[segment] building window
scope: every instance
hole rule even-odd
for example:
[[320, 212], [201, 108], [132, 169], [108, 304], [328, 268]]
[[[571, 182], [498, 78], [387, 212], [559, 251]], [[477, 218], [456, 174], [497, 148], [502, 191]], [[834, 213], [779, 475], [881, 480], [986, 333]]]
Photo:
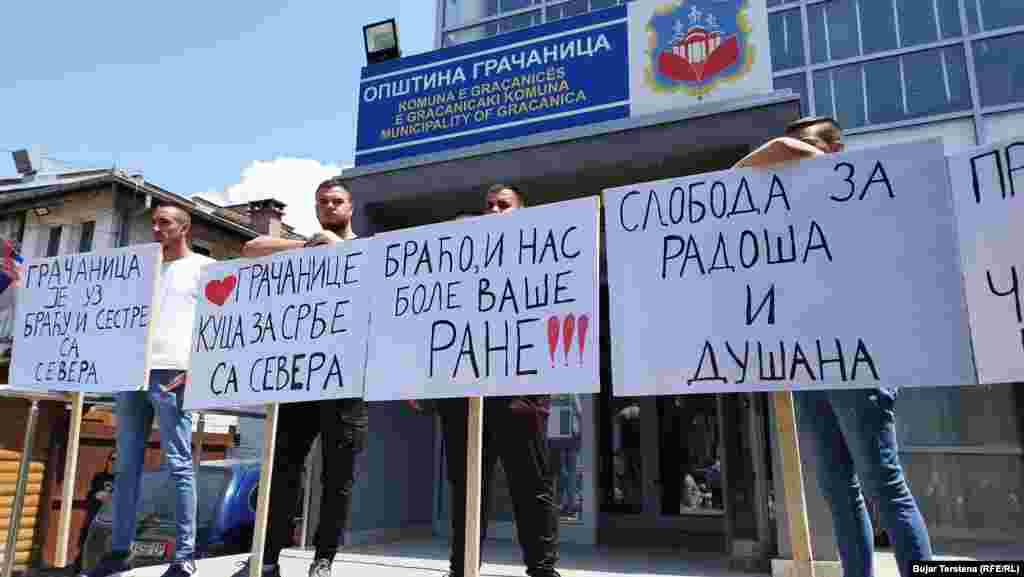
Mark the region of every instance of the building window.
[[999, 37], [974, 42], [974, 55], [981, 105], [987, 107], [1024, 102], [1024, 33]]
[[95, 227], [95, 221], [83, 222], [79, 244], [79, 252], [82, 253], [90, 252], [93, 247], [93, 243]]
[[803, 37], [803, 31], [799, 9], [780, 12], [776, 12], [769, 15], [769, 31], [773, 70], [781, 70], [804, 66]]
[[1017, 0], [965, 0], [969, 24], [972, 33], [994, 30], [1013, 26], [1024, 25], [1024, 4]]
[[451, 32], [445, 34], [445, 46], [452, 46], [522, 29], [540, 24], [542, 16], [540, 9], [485, 23], [480, 25]]
[[546, 12], [547, 21], [553, 21], [583, 14], [588, 11], [588, 0], [571, 0], [565, 3], [547, 7]]
[[814, 88], [816, 113], [834, 116], [846, 128], [895, 122], [930, 115], [969, 110], [971, 103], [964, 54], [961, 46], [947, 47], [816, 71], [814, 75]]
[[801, 115], [805, 116], [809, 114], [809, 108], [806, 96], [806, 85], [805, 78], [803, 73], [799, 73], [787, 76], [782, 76], [774, 78], [774, 89], [790, 89], [800, 96]]
[[50, 228], [46, 253], [46, 257], [51, 257], [59, 255], [61, 237], [62, 227], [58, 225]]
[[483, 19], [518, 10], [541, 4], [541, 0], [446, 0], [444, 7], [444, 21], [446, 27], [451, 28], [473, 23]]

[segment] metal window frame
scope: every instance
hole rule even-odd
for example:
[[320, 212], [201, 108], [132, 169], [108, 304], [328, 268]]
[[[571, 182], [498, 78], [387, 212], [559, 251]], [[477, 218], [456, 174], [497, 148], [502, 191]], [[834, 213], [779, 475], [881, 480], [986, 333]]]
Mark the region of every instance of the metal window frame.
[[[1024, 33], [1024, 25], [1010, 26], [987, 31], [976, 0], [957, 0], [961, 30], [961, 35], [943, 38], [938, 10], [934, 14], [939, 33], [937, 41], [911, 46], [903, 46], [897, 13], [895, 22], [898, 48], [865, 55], [863, 51], [862, 17], [858, 17], [857, 27], [861, 55], [833, 61], [826, 22], [826, 49], [828, 61], [813, 64], [808, 8], [831, 0], [790, 0], [766, 9], [769, 15], [799, 9], [803, 38], [803, 65], [773, 71], [772, 79], [802, 74], [808, 114], [819, 114], [813, 83], [815, 72], [836, 69], [841, 67], [933, 50], [939, 50], [945, 64], [945, 48], [961, 46], [964, 52], [968, 85], [971, 101], [971, 109], [880, 124], [871, 124], [869, 109], [865, 106], [866, 126], [849, 129], [850, 134], [880, 131], [968, 117], [973, 117], [977, 145], [988, 141], [986, 115], [1023, 110], [1024, 102], [985, 107], [981, 104], [979, 83], [974, 54], [974, 42]], [[446, 0], [437, 0], [437, 25], [435, 29], [435, 48], [443, 48], [446, 35], [531, 12], [540, 11], [540, 24], [547, 22], [547, 8], [569, 3], [574, 0], [539, 0], [527, 7], [496, 14], [482, 19], [453, 26], [445, 26]], [[972, 32], [968, 15], [968, 3], [978, 14], [978, 32]], [[901, 91], [906, 92], [905, 78], [901, 78]], [[593, 10], [592, 0], [587, 1], [588, 12]], [[904, 107], [910, 107], [907, 98], [902, 97]], [[618, 0], [618, 4], [624, 4], [628, 0]], [[950, 73], [943, 69], [944, 78]], [[899, 61], [902, 70], [903, 62], [901, 57]]]

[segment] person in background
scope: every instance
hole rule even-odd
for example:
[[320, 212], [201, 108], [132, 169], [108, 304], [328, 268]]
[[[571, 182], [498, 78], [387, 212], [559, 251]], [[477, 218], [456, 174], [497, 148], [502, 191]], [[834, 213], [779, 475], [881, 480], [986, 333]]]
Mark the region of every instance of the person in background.
[[191, 443], [192, 415], [182, 409], [190, 355], [194, 309], [200, 294], [199, 284], [201, 268], [214, 260], [192, 252], [189, 245], [191, 216], [178, 206], [158, 206], [151, 217], [154, 240], [162, 245], [163, 259], [159, 286], [157, 315], [152, 336], [151, 370], [148, 390], [118, 392], [116, 398], [118, 471], [114, 484], [112, 550], [89, 573], [89, 577], [104, 577], [130, 570], [128, 560], [136, 530], [141, 477], [143, 471], [145, 447], [155, 416], [159, 422], [161, 446], [165, 463], [175, 486], [176, 538], [173, 561], [163, 577], [189, 577], [197, 571], [194, 560], [195, 536], [196, 494]]
[[[314, 560], [309, 569], [309, 577], [330, 577], [334, 558], [343, 542], [349, 519], [353, 487], [357, 476], [356, 457], [365, 449], [368, 431], [368, 412], [366, 402], [361, 398], [350, 398], [280, 404], [273, 464], [273, 481], [270, 488], [270, 505], [262, 571], [265, 577], [281, 576], [279, 562], [281, 551], [291, 544], [293, 519], [299, 502], [300, 477], [314, 440], [319, 436], [323, 462], [319, 524], [314, 538], [315, 548]], [[338, 243], [357, 238], [352, 228], [352, 193], [341, 183], [333, 179], [322, 182], [316, 189], [316, 212], [322, 230], [307, 241], [262, 236], [245, 244], [242, 253], [248, 258], [265, 256], [292, 249]], [[236, 577], [248, 577], [248, 560], [237, 573]]]
[[[882, 522], [890, 537], [902, 577], [912, 577], [911, 562], [932, 560], [930, 539], [923, 517], [906, 481], [898, 453], [895, 425], [895, 405], [898, 389], [894, 387], [864, 389], [802, 390], [793, 393], [799, 429], [809, 433], [818, 461], [816, 469], [818, 485], [831, 509], [835, 536], [845, 577], [873, 577], [874, 540], [872, 523], [865, 504], [863, 489], [874, 496], [880, 509]], [[843, 151], [841, 126], [829, 116], [799, 119], [787, 126], [784, 137], [772, 140], [740, 161], [736, 166], [768, 166]]]
[[[559, 577], [555, 567], [558, 560], [558, 514], [547, 434], [547, 420], [550, 413], [550, 399], [546, 396], [494, 397], [485, 400], [482, 456], [481, 517], [481, 543], [485, 540], [489, 516], [490, 487], [496, 462], [500, 458], [508, 479], [509, 487], [514, 504], [517, 537], [523, 552], [527, 575], [531, 577]], [[436, 401], [446, 447], [447, 473], [451, 490], [451, 538], [450, 577], [462, 577], [465, 563], [466, 463], [468, 431], [468, 400], [464, 398], [451, 398]], [[497, 184], [490, 188], [485, 197], [486, 214], [504, 214], [524, 207], [523, 193], [513, 186]]]
[[16, 290], [21, 285], [21, 276], [23, 267], [20, 264], [20, 258], [15, 253], [11, 241], [3, 240], [4, 248], [4, 256], [0, 265], [0, 273], [2, 273], [2, 277], [0, 277], [0, 312], [14, 307]]

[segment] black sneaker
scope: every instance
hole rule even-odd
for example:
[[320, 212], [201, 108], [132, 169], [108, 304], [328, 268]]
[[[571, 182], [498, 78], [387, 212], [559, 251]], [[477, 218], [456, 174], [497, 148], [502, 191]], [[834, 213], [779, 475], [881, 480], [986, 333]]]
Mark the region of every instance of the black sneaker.
[[196, 566], [193, 560], [173, 562], [166, 572], [164, 572], [163, 577], [192, 577], [196, 572]]
[[131, 570], [132, 566], [128, 563], [127, 558], [106, 556], [90, 571], [87, 573], [87, 577], [106, 577]]
[[[231, 577], [249, 577], [250, 565], [250, 561], [248, 559], [239, 563], [239, 570], [234, 573]], [[264, 567], [262, 571], [262, 577], [281, 577], [279, 565], [274, 564], [272, 568], [268, 568]]]

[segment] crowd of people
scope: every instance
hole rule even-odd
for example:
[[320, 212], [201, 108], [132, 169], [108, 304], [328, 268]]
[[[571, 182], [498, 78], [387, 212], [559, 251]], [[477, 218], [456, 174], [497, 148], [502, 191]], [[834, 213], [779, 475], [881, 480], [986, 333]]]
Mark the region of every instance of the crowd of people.
[[[173, 561], [163, 577], [188, 577], [195, 574], [196, 493], [191, 445], [192, 415], [183, 409], [194, 311], [199, 295], [200, 270], [212, 260], [191, 251], [189, 244], [190, 215], [179, 207], [164, 205], [152, 211], [152, 231], [163, 252], [158, 314], [153, 340], [151, 377], [145, 390], [117, 393], [117, 473], [113, 488], [114, 527], [111, 550], [87, 577], [105, 577], [129, 570], [130, 549], [135, 533], [145, 443], [155, 418], [159, 421], [161, 450], [175, 487], [177, 533]], [[903, 577], [909, 577], [911, 561], [931, 559], [930, 539], [918, 506], [906, 482], [898, 456], [894, 423], [897, 388], [801, 391], [794, 394], [800, 429], [810, 434], [817, 459], [817, 482], [832, 511], [834, 530], [845, 577], [873, 576], [873, 531], [863, 495], [864, 490], [876, 498]], [[301, 470], [315, 439], [320, 436], [323, 465], [319, 523], [314, 537], [315, 551], [308, 577], [328, 577], [347, 528], [357, 472], [357, 457], [367, 446], [368, 410], [363, 399], [340, 399], [283, 404], [280, 408], [262, 573], [266, 577], [280, 577], [279, 553], [290, 544]], [[545, 396], [487, 398], [485, 402], [480, 540], [486, 539], [490, 482], [499, 459], [506, 473], [514, 506], [517, 534], [528, 577], [556, 577], [559, 554], [559, 505], [547, 437], [550, 399]], [[426, 403], [409, 402], [418, 411], [439, 414], [447, 450], [447, 472], [451, 493], [450, 577], [462, 577], [465, 563], [467, 399], [455, 398]], [[317, 216], [322, 230], [305, 241], [259, 236], [244, 246], [243, 257], [258, 257], [300, 248], [345, 242], [358, 237], [352, 229], [353, 193], [341, 180], [333, 179], [321, 183], [315, 191]], [[797, 120], [784, 133], [740, 160], [734, 167], [765, 167], [843, 151], [841, 129], [834, 119], [822, 117]], [[513, 185], [495, 184], [484, 194], [482, 214], [505, 214], [526, 206], [523, 192]], [[22, 271], [8, 249], [2, 267], [10, 285], [0, 293], [0, 308], [11, 307]], [[246, 577], [251, 569], [245, 564], [236, 577]]]

